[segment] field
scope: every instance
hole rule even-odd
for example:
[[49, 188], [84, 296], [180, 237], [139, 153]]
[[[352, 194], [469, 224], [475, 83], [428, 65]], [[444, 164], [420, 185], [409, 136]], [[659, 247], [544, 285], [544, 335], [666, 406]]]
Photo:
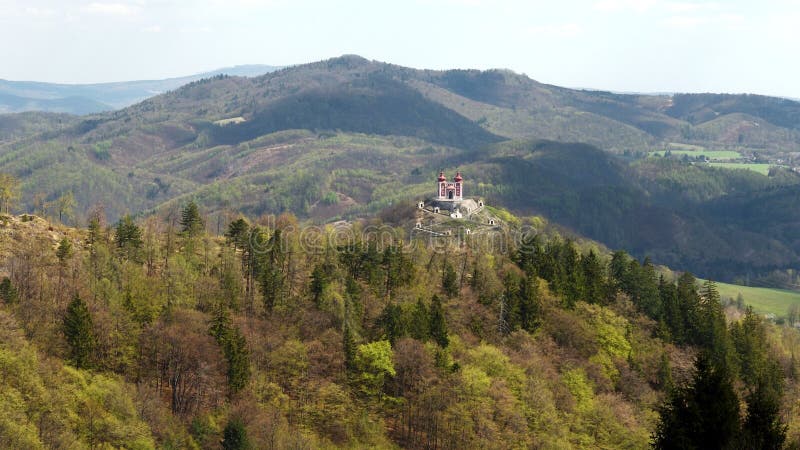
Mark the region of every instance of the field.
[[[696, 150], [670, 150], [673, 156], [686, 154], [691, 157], [695, 157], [703, 155], [712, 160], [728, 160], [739, 159], [743, 156], [739, 152], [724, 150], [706, 150], [702, 149]], [[665, 151], [656, 151], [654, 152], [650, 152], [650, 155], [664, 156]]]
[[750, 170], [754, 171], [763, 175], [768, 175], [771, 164], [763, 163], [729, 163], [711, 162], [710, 165], [714, 167], [718, 167], [728, 169], [743, 169]]
[[800, 292], [780, 289], [752, 287], [721, 283], [717, 283], [719, 292], [722, 299], [731, 298], [735, 300], [740, 292], [744, 299], [744, 303], [753, 307], [754, 311], [763, 314], [774, 313], [777, 317], [786, 316], [789, 306], [793, 304], [800, 304]]

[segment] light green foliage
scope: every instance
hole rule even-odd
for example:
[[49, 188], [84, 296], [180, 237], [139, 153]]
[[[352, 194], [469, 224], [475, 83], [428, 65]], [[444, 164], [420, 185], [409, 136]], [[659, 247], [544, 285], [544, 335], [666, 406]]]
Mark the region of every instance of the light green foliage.
[[34, 350], [24, 339], [11, 318], [4, 312], [0, 311], [0, 376], [4, 380], [0, 387], [0, 447], [5, 448], [43, 448], [62, 447], [79, 448], [91, 446], [105, 448], [154, 449], [155, 445], [149, 427], [142, 421], [131, 397], [131, 387], [114, 376], [94, 375], [84, 371], [52, 362], [42, 362]]
[[606, 307], [591, 304], [579, 303], [576, 307], [576, 312], [587, 321], [592, 330], [596, 333], [599, 349], [597, 353], [591, 357], [590, 361], [600, 364], [606, 376], [613, 381], [617, 381], [619, 372], [614, 363], [613, 358], [626, 359], [632, 357], [632, 346], [626, 335], [630, 326], [626, 319], [619, 316]]
[[479, 367], [471, 365], [467, 365], [462, 368], [461, 373], [462, 381], [467, 393], [475, 397], [482, 397], [486, 396], [491, 385], [491, 379], [483, 369]]
[[524, 382], [525, 376], [524, 371], [518, 366], [510, 361], [509, 357], [503, 353], [500, 349], [487, 343], [483, 343], [471, 349], [467, 353], [467, 360], [473, 365], [479, 368], [490, 377], [503, 379], [510, 387], [518, 392]]
[[354, 361], [355, 368], [358, 374], [358, 380], [362, 393], [368, 396], [382, 396], [383, 388], [388, 376], [389, 378], [396, 374], [392, 361], [393, 357], [393, 351], [388, 340], [382, 340], [366, 344], [359, 345], [356, 350]]
[[582, 413], [589, 412], [595, 405], [595, 398], [593, 386], [588, 379], [584, 370], [580, 368], [574, 368], [566, 371], [561, 375], [561, 379], [564, 384], [572, 395], [575, 400], [577, 410]]

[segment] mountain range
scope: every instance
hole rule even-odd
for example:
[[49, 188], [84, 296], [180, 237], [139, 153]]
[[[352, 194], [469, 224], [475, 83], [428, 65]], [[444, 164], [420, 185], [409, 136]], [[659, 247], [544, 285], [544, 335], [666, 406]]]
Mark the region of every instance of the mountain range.
[[156, 80], [147, 80], [90, 84], [65, 84], [23, 81], [0, 80], [0, 113], [31, 111], [43, 111], [83, 115], [124, 108], [148, 98], [179, 87], [193, 81], [222, 74], [247, 77], [262, 75], [278, 68], [274, 66], [260, 65], [241, 65], [188, 76]]
[[[360, 216], [430, 195], [439, 169], [463, 171], [467, 193], [522, 214], [539, 215], [614, 248], [625, 248], [638, 257], [651, 256], [655, 262], [725, 280], [768, 275], [795, 269], [800, 256], [800, 178], [790, 169], [800, 151], [800, 102], [756, 95], [701, 94], [633, 95], [570, 89], [544, 84], [507, 70], [419, 70], [348, 56], [280, 69], [253, 78], [215, 74], [118, 110], [84, 116], [46, 113], [0, 114], [0, 170], [22, 179], [21, 208], [51, 215], [58, 198], [72, 191], [81, 212], [101, 203], [112, 222], [125, 213], [142, 214], [172, 210], [192, 198], [202, 206], [215, 232], [239, 211], [252, 217], [288, 211], [318, 222]], [[782, 160], [787, 167], [774, 167], [769, 175], [711, 167], [683, 159], [643, 158], [648, 152], [674, 146], [733, 151], [767, 160]]]

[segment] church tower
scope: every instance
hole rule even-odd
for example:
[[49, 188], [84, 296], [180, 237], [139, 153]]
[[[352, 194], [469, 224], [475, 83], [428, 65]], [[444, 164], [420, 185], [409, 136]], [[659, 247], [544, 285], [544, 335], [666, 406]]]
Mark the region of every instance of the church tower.
[[436, 200], [441, 201], [463, 201], [463, 179], [459, 171], [457, 173], [452, 182], [448, 182], [442, 170], [437, 178], [437, 195]]

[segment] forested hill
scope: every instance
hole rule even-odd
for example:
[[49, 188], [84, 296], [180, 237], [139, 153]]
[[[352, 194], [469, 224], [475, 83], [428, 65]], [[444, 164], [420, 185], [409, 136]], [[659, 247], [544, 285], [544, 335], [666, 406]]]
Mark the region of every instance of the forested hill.
[[86, 218], [71, 213], [102, 204], [113, 222], [126, 213], [143, 214], [173, 209], [191, 197], [205, 207], [211, 229], [221, 230], [234, 210], [253, 217], [290, 211], [304, 219], [322, 222], [374, 213], [386, 206], [430, 196], [431, 182], [440, 168], [465, 172], [467, 193], [525, 214], [539, 214], [610, 246], [627, 248], [638, 257], [651, 256], [658, 262], [719, 279], [751, 278], [776, 273], [779, 284], [791, 286], [800, 252], [797, 199], [800, 178], [788, 168], [775, 168], [768, 176], [696, 165], [691, 161], [645, 159], [631, 164], [631, 156], [672, 144], [734, 147], [741, 152], [789, 158], [800, 141], [793, 122], [798, 103], [755, 96], [680, 95], [670, 96], [627, 95], [565, 89], [539, 83], [525, 76], [502, 70], [417, 70], [350, 56], [286, 68], [255, 78], [219, 76], [196, 81], [122, 110], [84, 117], [36, 113], [0, 116], [0, 171], [20, 180], [20, 196], [10, 209], [33, 211], [71, 224], [84, 223]]
[[[0, 447], [5, 448], [345, 448], [631, 448], [780, 448], [800, 443], [797, 351], [800, 332], [787, 324], [770, 323], [750, 311], [724, 306], [712, 281], [701, 284], [689, 273], [674, 277], [621, 251], [609, 254], [590, 242], [565, 241], [537, 221], [510, 216], [491, 233], [433, 243], [406, 238], [413, 219], [375, 235], [377, 217], [327, 228], [301, 226], [290, 213], [251, 222], [241, 217], [225, 227], [225, 237], [205, 234], [201, 208], [189, 201], [176, 216], [125, 217], [112, 227], [105, 224], [102, 209], [91, 212], [88, 229], [67, 228], [29, 215], [0, 217], [0, 373]], [[539, 234], [518, 234], [524, 224], [537, 226]]]

